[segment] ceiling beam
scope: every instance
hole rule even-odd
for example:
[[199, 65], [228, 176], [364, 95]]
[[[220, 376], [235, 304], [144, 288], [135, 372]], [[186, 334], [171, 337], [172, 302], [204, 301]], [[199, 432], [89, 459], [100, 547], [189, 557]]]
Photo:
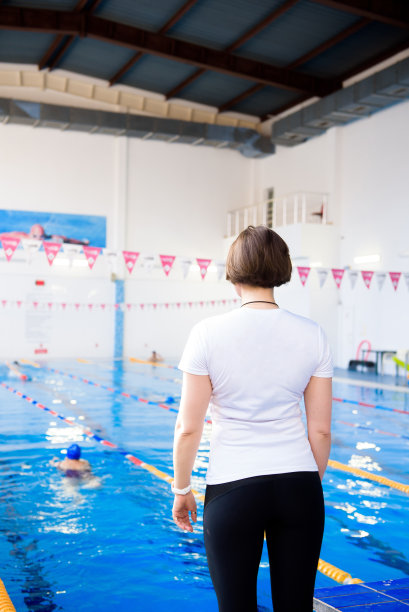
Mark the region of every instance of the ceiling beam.
[[[47, 66], [48, 66], [50, 70], [56, 67], [62, 57], [74, 40], [74, 35], [65, 40], [64, 35], [59, 35], [55, 39], [41, 59], [39, 63], [39, 70], [41, 70]], [[88, 0], [80, 0], [74, 9], [75, 12], [82, 12], [86, 7]], [[91, 4], [87, 9], [87, 13], [90, 14], [98, 7], [102, 0], [92, 0]], [[59, 47], [58, 53], [55, 56], [54, 54]]]
[[292, 69], [307, 62], [342, 41], [359, 31], [371, 22], [371, 20], [367, 18], [363, 18], [326, 41], [314, 48], [309, 52], [289, 64], [285, 67]]
[[344, 11], [359, 16], [364, 17], [401, 28], [409, 29], [409, 3], [405, 0], [313, 0], [313, 1], [328, 7]]
[[[368, 60], [366, 60], [357, 65], [352, 69], [342, 74], [340, 78], [343, 82], [350, 78], [363, 72], [405, 50], [409, 48], [409, 37], [404, 40], [404, 41]], [[309, 97], [303, 96], [292, 103], [274, 110], [270, 113], [267, 114], [260, 120], [264, 121], [274, 116], [277, 116], [286, 110], [301, 103]]]
[[403, 51], [409, 48], [409, 36], [405, 40], [394, 46], [363, 62], [362, 62], [351, 69], [342, 74], [340, 78], [344, 81], [369, 69]]
[[321, 97], [339, 88], [340, 82], [334, 79], [325, 79], [303, 74], [246, 58], [168, 37], [162, 34], [154, 33], [131, 26], [89, 15], [84, 12], [70, 12], [45, 9], [28, 9], [0, 6], [0, 29], [14, 30], [26, 32], [52, 33], [64, 35], [87, 37], [172, 60], [255, 82]]
[[219, 107], [218, 110], [219, 112], [223, 112], [230, 109], [232, 107], [264, 88], [265, 86], [261, 84], [254, 85], [254, 86], [235, 97], [235, 98], [231, 99]]
[[[247, 31], [226, 49], [225, 51], [230, 53], [238, 48], [257, 34], [287, 11], [300, 0], [287, 0], [277, 9], [271, 12], [270, 14]], [[173, 88], [165, 96], [166, 100], [174, 97], [188, 85], [195, 81], [198, 78], [206, 71], [202, 69], [196, 71], [196, 72]]]
[[[159, 31], [160, 34], [164, 34], [176, 24], [199, 0], [188, 0], [166, 23]], [[138, 52], [125, 64], [109, 79], [109, 83], [111, 86], [117, 82], [139, 59], [143, 57], [144, 53]]]
[[[292, 69], [303, 64], [327, 50], [358, 31], [372, 21], [364, 17], [351, 26], [343, 30], [339, 33], [292, 62], [285, 67], [288, 69]], [[248, 97], [260, 90], [253, 87], [245, 92], [223, 104], [219, 109], [219, 112], [223, 112], [231, 108]], [[281, 109], [280, 112], [284, 112]]]

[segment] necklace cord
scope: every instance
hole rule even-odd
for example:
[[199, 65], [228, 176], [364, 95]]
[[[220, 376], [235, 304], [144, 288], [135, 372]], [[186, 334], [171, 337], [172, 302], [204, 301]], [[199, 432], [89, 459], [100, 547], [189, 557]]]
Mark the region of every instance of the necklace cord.
[[249, 304], [258, 303], [263, 303], [276, 305], [278, 308], [278, 304], [277, 303], [273, 301], [274, 302], [259, 300], [255, 300], [257, 301], [250, 301], [245, 303], [241, 305], [241, 307], [245, 306]]

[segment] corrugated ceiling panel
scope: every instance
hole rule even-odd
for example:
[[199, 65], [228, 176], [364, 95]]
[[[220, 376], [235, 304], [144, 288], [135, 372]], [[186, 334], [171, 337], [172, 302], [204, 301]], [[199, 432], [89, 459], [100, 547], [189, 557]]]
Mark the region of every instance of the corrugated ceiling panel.
[[104, 43], [93, 39], [83, 38], [84, 39], [76, 38], [58, 65], [59, 68], [107, 80], [115, 74], [119, 67], [128, 61], [134, 54], [134, 52], [121, 46]]
[[240, 94], [250, 88], [255, 83], [244, 79], [233, 77], [219, 73], [208, 71], [181, 92], [178, 96], [186, 99], [217, 107]]
[[229, 110], [262, 117], [269, 113], [273, 114], [274, 110], [279, 108], [286, 104], [296, 100], [299, 98], [300, 94], [271, 87], [266, 87], [244, 100]]
[[195, 67], [184, 64], [185, 63], [165, 59], [155, 56], [144, 55], [120, 80], [121, 83], [131, 86], [161, 93], [166, 93], [175, 86], [192, 74], [196, 69]]
[[33, 64], [37, 64], [54, 39], [54, 35], [50, 34], [40, 34], [28, 32], [20, 32], [1, 30], [0, 35], [0, 61], [4, 62]]
[[409, 32], [403, 29], [399, 29], [378, 22], [374, 22], [367, 25], [364, 29], [338, 44], [312, 60], [298, 69], [300, 71], [322, 77], [337, 76], [342, 74], [372, 57], [383, 52], [409, 37]]
[[217, 49], [225, 49], [236, 40], [276, 8], [283, 4], [284, 0], [254, 0], [250, 2], [246, 0], [202, 0], [197, 3], [169, 32], [170, 36], [201, 45]]
[[336, 11], [308, 1], [303, 1], [296, 4], [270, 25], [235, 52], [239, 54], [259, 61], [268, 62], [280, 66], [284, 66], [295, 60], [356, 22], [359, 18], [346, 12]]
[[0, 4], [3, 6], [12, 6], [30, 8], [47, 9], [58, 10], [62, 11], [66, 10], [68, 11], [73, 10], [78, 3], [78, 0], [5, 0]]
[[100, 6], [94, 14], [100, 17], [151, 31], [159, 31], [164, 24], [185, 4], [185, 0], [105, 0]]

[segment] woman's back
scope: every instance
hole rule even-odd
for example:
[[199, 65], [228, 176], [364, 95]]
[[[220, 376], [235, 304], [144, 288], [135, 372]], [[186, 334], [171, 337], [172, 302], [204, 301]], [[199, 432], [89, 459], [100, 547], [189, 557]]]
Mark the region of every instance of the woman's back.
[[315, 322], [281, 309], [266, 309], [244, 308], [202, 321], [193, 329], [179, 367], [190, 374], [209, 375], [212, 384], [211, 415], [213, 421], [210, 460], [206, 482], [213, 484], [250, 476], [301, 470], [313, 471], [317, 469], [301, 420], [299, 403], [311, 376], [332, 376], [332, 364], [328, 343], [322, 330]]

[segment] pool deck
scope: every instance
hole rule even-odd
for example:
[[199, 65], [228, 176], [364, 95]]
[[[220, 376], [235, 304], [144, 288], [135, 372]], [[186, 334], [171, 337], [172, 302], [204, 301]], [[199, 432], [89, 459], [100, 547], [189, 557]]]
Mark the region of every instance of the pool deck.
[[339, 368], [334, 368], [334, 382], [340, 382], [356, 386], [360, 386], [407, 393], [409, 393], [409, 386], [407, 378], [403, 376], [396, 377], [396, 376], [386, 374], [382, 375], [376, 375], [373, 373], [350, 371]]
[[404, 579], [388, 580], [367, 583], [348, 585], [330, 588], [324, 588], [316, 589], [314, 595], [314, 612], [321, 612], [409, 612], [409, 577]]

